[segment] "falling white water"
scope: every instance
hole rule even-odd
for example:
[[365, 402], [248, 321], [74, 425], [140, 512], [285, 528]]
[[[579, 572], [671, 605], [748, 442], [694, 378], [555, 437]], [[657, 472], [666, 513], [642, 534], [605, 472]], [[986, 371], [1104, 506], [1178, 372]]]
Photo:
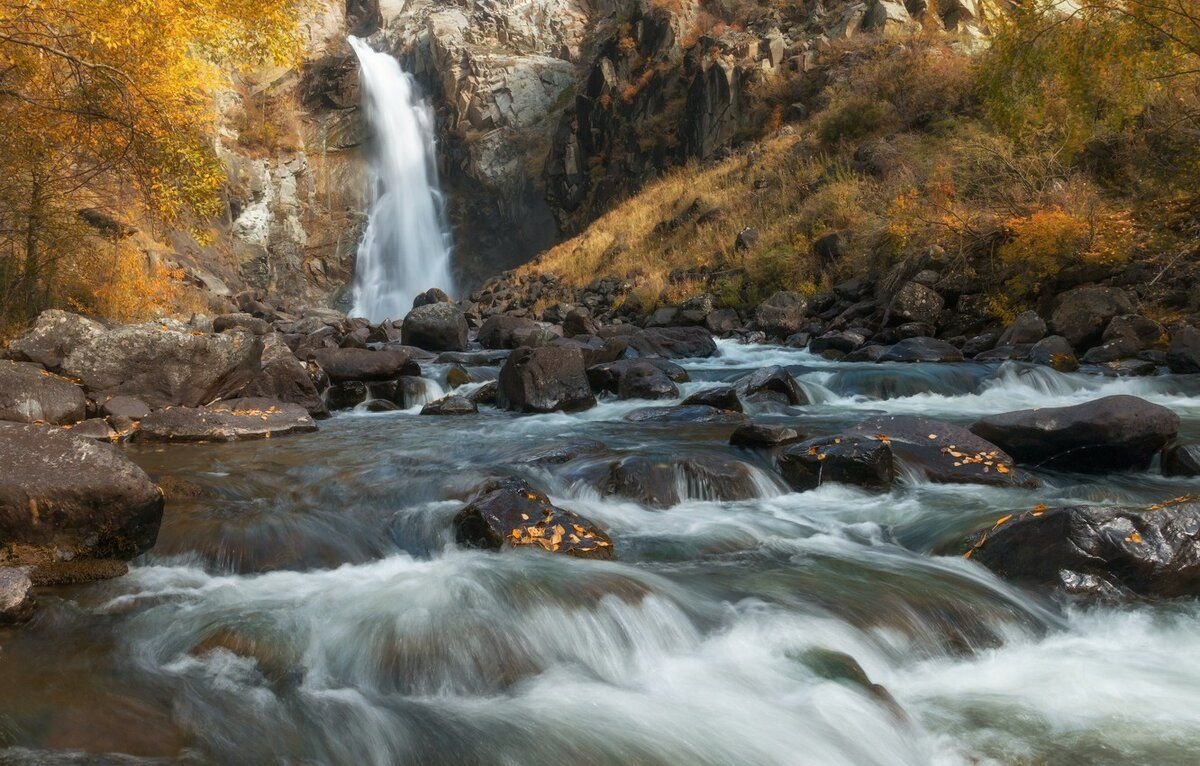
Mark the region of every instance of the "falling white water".
[[449, 292], [453, 286], [449, 268], [450, 244], [436, 168], [434, 124], [429, 104], [420, 99], [413, 79], [390, 54], [374, 51], [361, 38], [348, 38], [360, 62], [364, 107], [373, 138], [371, 153], [371, 202], [368, 226], [358, 250], [353, 291], [353, 314], [377, 321], [401, 318], [411, 309], [413, 298], [423, 290], [436, 286]]

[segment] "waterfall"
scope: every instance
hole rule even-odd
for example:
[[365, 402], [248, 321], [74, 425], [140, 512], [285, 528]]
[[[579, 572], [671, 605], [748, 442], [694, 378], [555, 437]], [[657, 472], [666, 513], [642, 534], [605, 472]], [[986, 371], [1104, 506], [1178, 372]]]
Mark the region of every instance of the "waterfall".
[[453, 286], [449, 266], [451, 246], [436, 167], [434, 123], [430, 105], [419, 97], [414, 80], [391, 55], [373, 50], [361, 38], [348, 38], [359, 60], [364, 109], [372, 137], [370, 152], [371, 194], [368, 226], [358, 250], [355, 272], [352, 315], [366, 317], [374, 321], [403, 318], [411, 308], [414, 296], [427, 288], [438, 287], [450, 292]]

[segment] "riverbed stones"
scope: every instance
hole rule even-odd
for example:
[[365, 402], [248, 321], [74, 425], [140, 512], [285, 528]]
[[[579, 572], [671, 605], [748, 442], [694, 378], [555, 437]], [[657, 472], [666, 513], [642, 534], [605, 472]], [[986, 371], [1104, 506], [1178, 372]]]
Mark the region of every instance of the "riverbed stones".
[[554, 506], [546, 496], [521, 479], [509, 478], [487, 482], [476, 489], [467, 505], [454, 516], [453, 525], [456, 541], [463, 546], [497, 550], [519, 548], [530, 548], [558, 554], [593, 559], [613, 559], [612, 539], [593, 522], [573, 512]]
[[80, 581], [124, 574], [126, 561], [150, 549], [156, 540], [163, 509], [163, 496], [143, 470], [111, 446], [73, 436], [69, 432], [33, 425], [0, 422], [0, 461], [6, 468], [0, 472], [0, 566], [33, 566], [31, 576], [35, 583]]
[[375, 350], [347, 348], [331, 348], [315, 351], [311, 358], [329, 377], [332, 382], [360, 381], [367, 382], [392, 380], [401, 376], [413, 376], [420, 375], [420, 367], [405, 350], [390, 348]]
[[1023, 585], [1051, 589], [1059, 593], [1107, 598], [1136, 597], [1161, 598], [1200, 596], [1200, 501], [1178, 500], [1142, 508], [1107, 506], [1042, 507], [1002, 518], [975, 537], [967, 556], [1007, 579]]
[[299, 405], [266, 398], [242, 398], [218, 402], [201, 408], [173, 407], [155, 411], [141, 421], [138, 439], [169, 442], [238, 441], [316, 431], [317, 426], [305, 408]]
[[501, 369], [498, 382], [497, 405], [503, 409], [529, 413], [544, 413], [558, 411], [573, 412], [589, 409], [596, 404], [584, 365], [582, 355], [578, 349], [565, 346], [543, 346], [535, 348], [524, 347], [514, 350]]
[[1106, 397], [1075, 406], [1031, 409], [991, 416], [981, 419], [970, 427], [971, 432], [997, 445], [1020, 463], [1090, 473], [1120, 470], [1145, 470], [1153, 458], [1178, 432], [1180, 420], [1171, 410], [1133, 396], [1120, 395]]
[[430, 351], [462, 351], [467, 348], [469, 327], [465, 316], [457, 306], [442, 301], [415, 307], [404, 319], [402, 335], [404, 344], [418, 347]]
[[82, 389], [70, 381], [47, 371], [33, 363], [0, 360], [0, 420], [30, 423], [41, 422], [58, 425], [78, 422], [84, 418], [86, 413], [86, 398]]
[[882, 490], [891, 486], [895, 477], [892, 452], [887, 440], [872, 436], [841, 435], [814, 438], [787, 448], [778, 459], [778, 466], [786, 482], [795, 490], [811, 490], [829, 482], [848, 484], [874, 490]]
[[9, 348], [28, 360], [50, 369], [58, 368], [69, 353], [80, 345], [104, 334], [107, 330], [103, 324], [70, 312], [53, 309], [42, 312], [38, 317], [33, 328], [24, 335], [10, 343]]
[[237, 392], [261, 369], [262, 339], [240, 328], [217, 334], [202, 333], [181, 322], [168, 320], [116, 327], [79, 343], [64, 359], [61, 369], [63, 374], [79, 381], [90, 394], [97, 397], [123, 394], [140, 397], [153, 407], [182, 406], [194, 407]]

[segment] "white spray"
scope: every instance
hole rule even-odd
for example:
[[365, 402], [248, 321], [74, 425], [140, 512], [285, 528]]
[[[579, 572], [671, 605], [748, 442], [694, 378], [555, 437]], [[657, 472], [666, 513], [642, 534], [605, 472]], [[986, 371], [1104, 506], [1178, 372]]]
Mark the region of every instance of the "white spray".
[[374, 138], [371, 159], [371, 202], [368, 226], [358, 250], [353, 291], [353, 314], [377, 321], [402, 318], [411, 308], [415, 295], [434, 286], [449, 291], [453, 288], [449, 267], [451, 244], [445, 221], [444, 208], [437, 175], [433, 118], [429, 104], [419, 98], [415, 83], [390, 54], [374, 51], [361, 38], [348, 38], [360, 62], [364, 110]]

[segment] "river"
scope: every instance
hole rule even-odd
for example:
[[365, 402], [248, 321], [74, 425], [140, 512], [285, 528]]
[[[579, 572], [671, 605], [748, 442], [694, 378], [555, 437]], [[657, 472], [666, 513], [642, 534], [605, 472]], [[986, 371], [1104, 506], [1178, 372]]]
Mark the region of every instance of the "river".
[[[1011, 586], [956, 554], [963, 536], [1013, 510], [1044, 504], [1152, 502], [1200, 490], [1200, 481], [1144, 473], [1100, 477], [1040, 472], [1041, 490], [929, 484], [910, 478], [883, 495], [832, 484], [804, 494], [785, 491], [767, 455], [728, 447], [729, 426], [630, 423], [621, 418], [644, 402], [607, 402], [577, 415], [517, 416], [487, 408], [477, 416], [438, 419], [410, 412], [339, 414], [311, 435], [224, 445], [132, 445], [130, 455], [167, 488], [168, 503], [157, 545], [120, 580], [44, 590], [35, 621], [0, 636], [0, 763], [113, 763], [542, 765], [1193, 764], [1200, 762], [1200, 605], [1192, 601], [1105, 607], [1068, 606]], [[803, 351], [720, 342], [720, 357], [683, 362], [693, 377], [683, 395], [770, 363], [790, 366], [814, 404], [758, 419], [789, 424], [810, 435], [834, 432], [874, 412], [918, 414], [969, 424], [979, 415], [1131, 392], [1177, 411], [1186, 436], [1200, 437], [1200, 376], [1117, 380], [1015, 364], [863, 365], [828, 362]], [[513, 470], [611, 533], [617, 561], [586, 561], [534, 552], [487, 553], [456, 548], [449, 524], [465, 492], [482, 477]], [[581, 437], [663, 460], [706, 451], [735, 456], [753, 467], [758, 498], [716, 503], [705, 486], [680, 485], [688, 499], [668, 509], [649, 508], [572, 482], [559, 472], [512, 462], [530, 450]], [[424, 374], [437, 380], [446, 369], [430, 365]], [[472, 368], [480, 380], [497, 368]]]

